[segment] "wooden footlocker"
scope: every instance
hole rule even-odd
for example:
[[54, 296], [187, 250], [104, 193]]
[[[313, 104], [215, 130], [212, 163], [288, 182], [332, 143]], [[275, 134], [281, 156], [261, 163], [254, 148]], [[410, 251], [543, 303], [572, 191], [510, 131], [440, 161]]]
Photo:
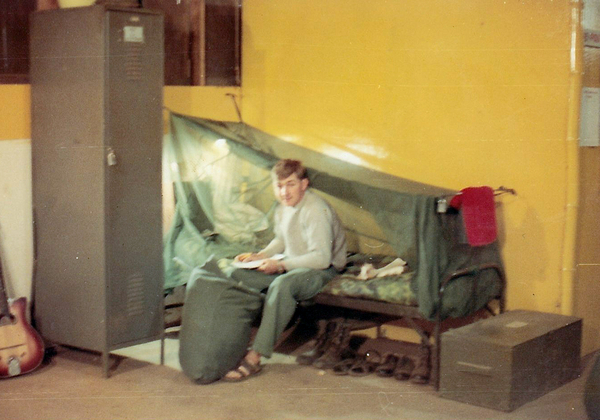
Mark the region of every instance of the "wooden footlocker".
[[446, 398], [504, 411], [511, 411], [578, 377], [580, 373], [580, 359], [582, 320], [576, 317], [520, 310], [515, 310], [443, 333], [441, 339], [440, 395]]

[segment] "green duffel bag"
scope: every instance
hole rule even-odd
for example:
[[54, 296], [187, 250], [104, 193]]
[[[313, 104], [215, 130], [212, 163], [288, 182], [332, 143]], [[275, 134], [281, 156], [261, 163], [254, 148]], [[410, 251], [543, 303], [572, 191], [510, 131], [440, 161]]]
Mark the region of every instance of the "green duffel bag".
[[220, 379], [229, 371], [235, 368], [246, 352], [250, 337], [252, 324], [260, 316], [264, 299], [264, 295], [257, 291], [227, 278], [219, 269], [215, 261], [210, 259], [200, 268], [194, 269], [187, 284], [185, 301], [183, 309], [181, 329], [179, 335], [180, 346], [179, 351], [179, 360], [184, 373], [191, 379], [200, 384], [207, 384]]

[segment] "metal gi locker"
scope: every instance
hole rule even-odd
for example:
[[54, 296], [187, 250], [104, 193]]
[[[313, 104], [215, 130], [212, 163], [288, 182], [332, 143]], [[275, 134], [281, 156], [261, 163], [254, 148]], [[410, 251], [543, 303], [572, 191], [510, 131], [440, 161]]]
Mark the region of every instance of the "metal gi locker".
[[32, 16], [30, 49], [31, 65], [32, 149], [34, 224], [35, 245], [34, 314], [37, 327], [44, 338], [52, 342], [102, 352], [104, 371], [108, 374], [109, 351], [163, 337], [163, 290], [161, 181], [163, 69], [163, 19], [160, 14], [142, 9], [120, 9], [101, 6], [35, 12]]

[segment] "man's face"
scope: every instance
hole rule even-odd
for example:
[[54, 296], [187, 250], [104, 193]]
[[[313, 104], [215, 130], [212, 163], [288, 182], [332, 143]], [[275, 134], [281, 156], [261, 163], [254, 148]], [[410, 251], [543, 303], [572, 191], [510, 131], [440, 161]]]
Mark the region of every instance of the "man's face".
[[308, 179], [299, 179], [295, 173], [286, 178], [274, 180], [273, 184], [275, 195], [279, 202], [284, 205], [293, 207], [301, 201], [308, 186]]

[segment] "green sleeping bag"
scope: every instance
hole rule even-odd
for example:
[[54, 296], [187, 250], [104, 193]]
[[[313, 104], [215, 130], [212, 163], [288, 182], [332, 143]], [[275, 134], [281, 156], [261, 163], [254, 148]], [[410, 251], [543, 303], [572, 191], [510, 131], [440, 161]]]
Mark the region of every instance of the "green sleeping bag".
[[187, 285], [185, 301], [179, 338], [180, 343], [179, 360], [184, 373], [191, 379], [200, 384], [207, 384], [220, 379], [230, 370], [235, 368], [247, 351], [253, 322], [260, 316], [265, 295], [253, 289], [235, 282], [222, 273], [214, 260], [210, 259], [200, 268], [194, 269]]

